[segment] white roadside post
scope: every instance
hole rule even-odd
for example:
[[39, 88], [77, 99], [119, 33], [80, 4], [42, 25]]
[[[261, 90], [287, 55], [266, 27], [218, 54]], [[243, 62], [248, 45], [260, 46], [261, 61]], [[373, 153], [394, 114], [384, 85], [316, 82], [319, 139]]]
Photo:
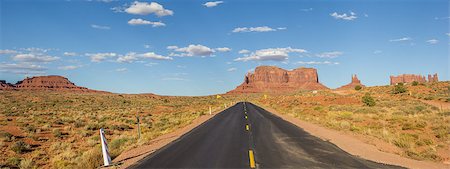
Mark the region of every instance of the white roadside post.
[[212, 113], [212, 109], [210, 105], [209, 107], [209, 113], [211, 116]]
[[107, 144], [106, 139], [105, 137], [103, 128], [101, 128], [100, 131], [100, 135], [102, 147], [102, 152], [103, 156], [104, 166], [108, 166], [111, 165], [111, 158], [109, 154], [109, 150]]

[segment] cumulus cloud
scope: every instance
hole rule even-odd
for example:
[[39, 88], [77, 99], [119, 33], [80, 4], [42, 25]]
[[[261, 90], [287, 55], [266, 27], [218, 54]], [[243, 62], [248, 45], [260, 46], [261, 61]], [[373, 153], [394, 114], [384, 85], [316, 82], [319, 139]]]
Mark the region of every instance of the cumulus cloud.
[[165, 24], [159, 21], [158, 22], [154, 22], [138, 18], [139, 19], [132, 19], [128, 21], [128, 24], [131, 25], [152, 25], [152, 27], [157, 27], [166, 26]]
[[4, 50], [0, 50], [0, 54], [14, 54], [18, 53], [18, 51], [6, 49]]
[[212, 7], [218, 6], [220, 4], [225, 2], [222, 1], [209, 1], [211, 2], [207, 2], [203, 4], [204, 6], [209, 8]]
[[232, 72], [237, 70], [237, 68], [231, 68], [227, 69], [228, 72]]
[[66, 56], [75, 56], [78, 55], [74, 52], [64, 52], [63, 55]]
[[115, 70], [118, 72], [125, 72], [129, 70], [126, 68], [119, 68]]
[[104, 30], [108, 30], [111, 28], [109, 26], [105, 26], [93, 24], [91, 24], [91, 27], [97, 29]]
[[432, 39], [425, 41], [430, 44], [437, 44], [439, 41], [436, 39]]
[[335, 58], [340, 56], [344, 53], [343, 52], [337, 51], [333, 51], [331, 52], [327, 52], [316, 54], [317, 57], [324, 58]]
[[399, 42], [406, 41], [410, 41], [413, 39], [409, 37], [402, 37], [404, 38], [392, 39], [388, 41], [393, 42]]
[[167, 49], [170, 50], [175, 51], [169, 55], [172, 56], [176, 56], [180, 57], [189, 56], [189, 57], [196, 56], [210, 56], [214, 53], [218, 51], [219, 52], [227, 52], [231, 50], [231, 49], [226, 47], [222, 47], [214, 49], [212, 49], [209, 47], [202, 45], [198, 44], [196, 45], [192, 44], [186, 47], [181, 47], [181, 48], [177, 46], [168, 46]]
[[259, 27], [238, 27], [232, 30], [233, 33], [251, 32], [268, 32], [280, 30], [284, 30], [287, 28], [283, 27], [277, 28], [273, 28], [266, 26], [261, 26]]
[[161, 5], [155, 2], [153, 2], [149, 3], [145, 2], [134, 1], [129, 7], [124, 10], [126, 12], [130, 14], [142, 15], [153, 14], [157, 15], [159, 17], [170, 15], [173, 15], [173, 11], [171, 10], [166, 9]]
[[68, 65], [66, 66], [62, 66], [58, 67], [58, 69], [63, 70], [73, 70], [81, 67], [82, 66]]
[[307, 51], [303, 49], [299, 49], [288, 47], [286, 48], [271, 48], [258, 50], [254, 52], [253, 52], [247, 56], [241, 57], [234, 60], [235, 61], [253, 61], [251, 60], [258, 61], [270, 61], [268, 60], [275, 61], [284, 61], [288, 59], [289, 55], [289, 53], [303, 53], [307, 52]]
[[326, 61], [320, 62], [322, 61], [310, 61], [306, 62], [302, 61], [298, 61], [300, 62], [297, 62], [297, 64], [308, 65], [337, 65], [340, 63], [338, 62], [334, 62]]
[[227, 52], [231, 51], [231, 49], [226, 47], [218, 47], [220, 48], [216, 48], [214, 49], [220, 52]]
[[32, 53], [28, 53], [26, 54], [18, 54], [12, 57], [12, 59], [16, 61], [27, 62], [50, 62], [55, 61], [59, 59], [59, 57], [50, 56], [41, 54]]
[[43, 67], [39, 65], [27, 63], [0, 63], [0, 72], [10, 73], [19, 74], [44, 74], [47, 69], [46, 67]]
[[90, 57], [92, 62], [101, 62], [107, 59], [108, 58], [116, 57], [118, 55], [115, 53], [96, 53], [90, 54], [92, 53], [89, 53], [85, 54], [85, 55]]
[[347, 13], [339, 14], [336, 12], [333, 13], [331, 13], [330, 16], [334, 17], [334, 18], [339, 20], [339, 19], [351, 21], [352, 20], [354, 20], [358, 18], [356, 14], [357, 13], [351, 12], [348, 14]]
[[245, 49], [241, 50], [237, 53], [242, 54], [250, 53], [250, 51]]
[[140, 60], [145, 58], [149, 59], [162, 60], [173, 60], [173, 58], [165, 56], [159, 55], [153, 52], [149, 52], [140, 54], [134, 52], [130, 52], [125, 55], [118, 57], [116, 61], [122, 63], [132, 63], [132, 62]]

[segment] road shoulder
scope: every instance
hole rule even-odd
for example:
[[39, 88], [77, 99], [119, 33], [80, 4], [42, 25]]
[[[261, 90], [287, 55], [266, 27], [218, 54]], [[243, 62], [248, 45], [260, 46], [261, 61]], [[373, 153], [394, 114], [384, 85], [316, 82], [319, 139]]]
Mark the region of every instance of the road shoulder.
[[425, 161], [420, 161], [406, 158], [401, 156], [397, 154], [389, 153], [381, 151], [375, 146], [364, 142], [356, 136], [346, 133], [339, 131], [332, 130], [312, 123], [308, 122], [302, 120], [288, 115], [279, 113], [273, 109], [263, 106], [256, 104], [255, 105], [263, 108], [268, 111], [277, 116], [301, 128], [312, 135], [334, 144], [343, 150], [353, 155], [369, 160], [381, 163], [400, 166], [408, 168], [420, 168], [435, 169], [450, 168], [450, 166], [442, 163], [437, 163]]

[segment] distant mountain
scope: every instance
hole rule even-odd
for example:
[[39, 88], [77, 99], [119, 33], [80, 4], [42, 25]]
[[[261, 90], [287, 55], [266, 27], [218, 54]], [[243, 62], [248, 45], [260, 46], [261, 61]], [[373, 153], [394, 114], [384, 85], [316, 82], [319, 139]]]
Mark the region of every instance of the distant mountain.
[[52, 75], [50, 76], [38, 76], [27, 78], [23, 80], [16, 83], [17, 84], [6, 83], [6, 81], [2, 80], [0, 80], [0, 90], [41, 90], [64, 91], [68, 91], [91, 92], [104, 92], [102, 91], [92, 90], [85, 87], [76, 86], [76, 85], [63, 76]]

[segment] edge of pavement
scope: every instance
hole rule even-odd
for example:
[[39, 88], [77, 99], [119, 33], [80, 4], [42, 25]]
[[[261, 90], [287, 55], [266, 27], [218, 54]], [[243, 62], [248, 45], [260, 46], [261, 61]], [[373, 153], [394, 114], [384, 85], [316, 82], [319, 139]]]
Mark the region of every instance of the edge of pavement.
[[113, 168], [124, 169], [130, 167], [138, 162], [144, 158], [155, 152], [161, 148], [180, 138], [180, 137], [214, 117], [218, 114], [231, 107], [236, 105], [236, 103], [225, 108], [221, 108], [217, 110], [213, 110], [211, 115], [206, 114], [195, 119], [189, 124], [179, 129], [177, 129], [169, 133], [159, 136], [140, 146], [126, 150], [123, 152], [113, 160], [112, 159], [113, 165], [106, 167], [101, 168]]
[[348, 153], [362, 158], [380, 163], [395, 165], [408, 168], [419, 169], [437, 169], [450, 168], [450, 164], [438, 163], [427, 161], [420, 161], [407, 158], [401, 156], [397, 154], [390, 153], [381, 151], [375, 146], [364, 142], [353, 135], [339, 131], [334, 130], [323, 127], [288, 115], [280, 113], [274, 109], [254, 103], [252, 103], [283, 119], [297, 126], [312, 135], [336, 145], [337, 146]]

